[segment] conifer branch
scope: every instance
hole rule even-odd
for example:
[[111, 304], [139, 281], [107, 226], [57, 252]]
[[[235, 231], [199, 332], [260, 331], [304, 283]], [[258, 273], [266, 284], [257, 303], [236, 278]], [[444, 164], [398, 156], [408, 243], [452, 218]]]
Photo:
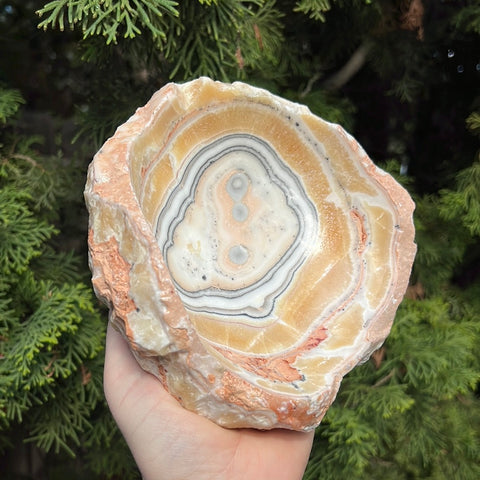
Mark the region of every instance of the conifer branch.
[[298, 0], [295, 7], [294, 11], [304, 13], [302, 14], [307, 15], [312, 19], [320, 21], [325, 21], [325, 13], [331, 9], [331, 4], [330, 0]]
[[303, 99], [312, 91], [313, 86], [322, 76], [321, 72], [317, 72], [309, 79], [305, 88], [300, 94], [298, 98]]
[[171, 0], [132, 0], [112, 1], [90, 0], [53, 0], [36, 12], [39, 17], [47, 16], [37, 26], [45, 30], [58, 27], [62, 32], [67, 24], [72, 29], [80, 25], [85, 38], [96, 35], [104, 36], [107, 44], [117, 43], [119, 37], [129, 38], [131, 39], [142, 33], [142, 28], [148, 29], [154, 39], [165, 40], [167, 23], [164, 19], [164, 15], [174, 17], [178, 16], [178, 2]]
[[388, 374], [380, 379], [372, 385], [372, 388], [377, 388], [387, 383], [396, 375], [397, 371], [396, 367], [395, 369], [394, 367]]
[[15, 89], [5, 89], [0, 86], [0, 123], [5, 124], [7, 120], [11, 117], [17, 112], [20, 107], [20, 105], [25, 103], [24, 99], [19, 91]]
[[323, 82], [323, 88], [330, 90], [338, 90], [351, 80], [351, 79], [363, 66], [372, 47], [371, 41], [364, 41], [354, 52], [348, 60], [339, 71], [332, 75]]

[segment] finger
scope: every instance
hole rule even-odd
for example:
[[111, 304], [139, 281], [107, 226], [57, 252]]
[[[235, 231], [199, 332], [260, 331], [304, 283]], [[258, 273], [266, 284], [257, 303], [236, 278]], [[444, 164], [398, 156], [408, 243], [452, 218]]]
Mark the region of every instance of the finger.
[[104, 374], [104, 388], [108, 401], [112, 390], [127, 386], [132, 381], [136, 380], [138, 376], [144, 374], [136, 361], [127, 344], [120, 333], [109, 323], [107, 329]]
[[105, 368], [108, 373], [120, 370], [128, 374], [130, 374], [137, 369], [138, 365], [130, 351], [126, 342], [122, 336], [113, 326], [109, 321], [107, 329], [105, 360]]
[[107, 330], [104, 377], [104, 389], [106, 398], [113, 415], [121, 428], [132, 423], [132, 413], [153, 408], [156, 405], [162, 404], [162, 410], [180, 408], [178, 402], [170, 395], [166, 391], [158, 379], [141, 368], [131, 351], [126, 340], [110, 323]]

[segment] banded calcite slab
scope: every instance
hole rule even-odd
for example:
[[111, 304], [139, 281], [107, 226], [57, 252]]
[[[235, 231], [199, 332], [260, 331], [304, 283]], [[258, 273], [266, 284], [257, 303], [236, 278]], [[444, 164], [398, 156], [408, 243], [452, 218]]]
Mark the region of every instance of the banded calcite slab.
[[89, 245], [93, 284], [97, 295], [109, 305], [111, 322], [124, 334], [141, 366], [156, 376], [182, 405], [226, 427], [283, 428], [307, 431], [316, 427], [335, 397], [343, 376], [380, 346], [388, 334], [399, 303], [405, 293], [416, 249], [412, 221], [413, 203], [405, 189], [373, 164], [357, 142], [339, 126], [327, 123], [300, 106], [243, 83], [223, 84], [203, 78], [181, 85], [169, 84], [159, 91], [107, 140], [90, 165], [85, 194], [90, 216]]

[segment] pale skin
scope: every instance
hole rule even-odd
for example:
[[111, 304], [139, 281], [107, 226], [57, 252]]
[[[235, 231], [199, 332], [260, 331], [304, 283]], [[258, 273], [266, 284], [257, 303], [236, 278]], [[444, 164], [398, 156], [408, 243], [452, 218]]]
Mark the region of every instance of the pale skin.
[[107, 335], [104, 380], [105, 395], [112, 413], [130, 448], [144, 480], [301, 480], [306, 466], [313, 441], [313, 432], [306, 433], [278, 429], [270, 431], [260, 431], [248, 429], [224, 429], [207, 419], [186, 410], [172, 397], [165, 390], [157, 379], [140, 368], [120, 334], [109, 325]]

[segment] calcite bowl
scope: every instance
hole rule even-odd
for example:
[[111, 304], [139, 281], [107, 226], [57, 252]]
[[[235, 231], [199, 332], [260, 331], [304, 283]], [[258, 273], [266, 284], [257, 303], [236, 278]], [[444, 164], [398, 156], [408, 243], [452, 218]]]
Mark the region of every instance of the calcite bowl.
[[389, 332], [397, 308], [405, 292], [416, 249], [412, 219], [414, 205], [409, 195], [393, 178], [375, 166], [355, 140], [342, 129], [313, 115], [307, 108], [242, 83], [224, 84], [202, 78], [182, 85], [169, 84], [153, 95], [150, 101], [117, 130], [96, 155], [89, 169], [85, 195], [90, 215], [89, 248], [94, 290], [110, 307], [110, 320], [124, 335], [141, 366], [153, 374], [182, 405], [226, 427], [283, 428], [307, 431], [316, 427], [336, 396], [342, 377], [382, 344]]

